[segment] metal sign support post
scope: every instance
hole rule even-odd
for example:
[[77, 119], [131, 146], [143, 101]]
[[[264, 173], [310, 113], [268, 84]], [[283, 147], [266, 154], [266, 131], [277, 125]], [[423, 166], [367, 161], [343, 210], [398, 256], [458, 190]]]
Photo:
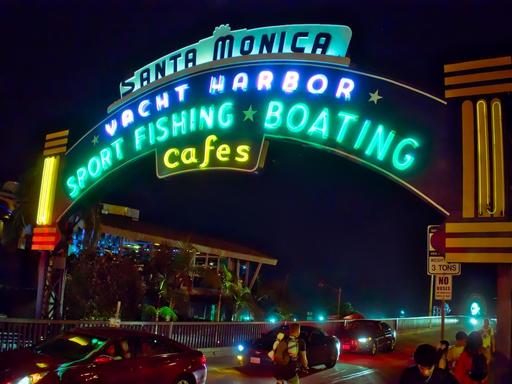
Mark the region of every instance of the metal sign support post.
[[430, 284], [430, 290], [429, 301], [429, 305], [428, 316], [432, 316], [433, 314], [433, 299], [434, 281], [434, 275], [431, 275]]
[[445, 330], [445, 300], [442, 300], [441, 303], [441, 340], [444, 340]]

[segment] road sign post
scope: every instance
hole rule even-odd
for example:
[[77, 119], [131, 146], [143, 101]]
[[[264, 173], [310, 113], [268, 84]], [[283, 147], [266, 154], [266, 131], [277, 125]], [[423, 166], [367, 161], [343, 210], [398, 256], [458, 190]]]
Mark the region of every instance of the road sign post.
[[446, 300], [452, 300], [452, 275], [435, 275], [435, 300], [441, 300], [441, 340], [444, 339], [445, 327], [445, 306]]

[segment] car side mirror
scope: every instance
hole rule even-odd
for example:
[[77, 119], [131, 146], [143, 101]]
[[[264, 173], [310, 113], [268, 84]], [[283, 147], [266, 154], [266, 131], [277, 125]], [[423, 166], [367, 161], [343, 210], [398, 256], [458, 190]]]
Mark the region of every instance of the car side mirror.
[[103, 364], [114, 361], [114, 358], [110, 356], [106, 355], [99, 355], [94, 361], [94, 363], [101, 364]]

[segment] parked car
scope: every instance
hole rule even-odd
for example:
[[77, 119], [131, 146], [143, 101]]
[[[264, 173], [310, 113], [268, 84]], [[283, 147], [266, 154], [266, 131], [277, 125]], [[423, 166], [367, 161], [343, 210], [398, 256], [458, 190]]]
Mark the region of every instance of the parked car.
[[31, 349], [22, 349], [0, 353], [0, 384], [13, 384], [94, 383], [156, 383], [183, 384], [205, 384], [207, 375], [206, 358], [201, 352], [164, 337], [144, 332], [115, 328], [78, 328], [59, 335]]
[[373, 356], [379, 351], [393, 351], [396, 343], [396, 332], [385, 322], [374, 320], [354, 320], [349, 322], [339, 330], [338, 335], [342, 345], [342, 350], [348, 352], [359, 352], [368, 353]]
[[[301, 326], [301, 332], [299, 337], [305, 341], [306, 347], [306, 353], [308, 360], [309, 366], [325, 365], [328, 369], [334, 367], [338, 360], [340, 355], [340, 341], [334, 336], [329, 335], [320, 328], [309, 326]], [[239, 353], [238, 358], [244, 364], [251, 366], [268, 366], [272, 364], [272, 360], [268, 357], [268, 353], [272, 350], [273, 345], [279, 332], [289, 333], [289, 325], [282, 325], [267, 333], [263, 334], [261, 338], [239, 345], [238, 348]]]

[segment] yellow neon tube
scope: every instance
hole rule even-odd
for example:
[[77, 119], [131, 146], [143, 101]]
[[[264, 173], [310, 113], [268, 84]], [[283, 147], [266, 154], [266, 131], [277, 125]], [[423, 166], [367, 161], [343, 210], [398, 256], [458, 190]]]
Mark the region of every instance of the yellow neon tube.
[[478, 211], [480, 217], [488, 217], [491, 203], [491, 185], [490, 181], [489, 156], [488, 126], [487, 123], [487, 105], [485, 100], [479, 100], [477, 103], [477, 134], [478, 156]]
[[58, 171], [59, 157], [45, 157], [44, 163], [38, 207], [36, 222], [39, 225], [48, 225], [52, 223], [52, 214], [55, 194], [57, 177]]
[[503, 142], [502, 114], [501, 109], [501, 103], [499, 99], [495, 99], [491, 101], [492, 121], [492, 135], [493, 165], [493, 176], [494, 204], [493, 210], [490, 213], [498, 217], [504, 217], [505, 207], [505, 188], [504, 165]]

